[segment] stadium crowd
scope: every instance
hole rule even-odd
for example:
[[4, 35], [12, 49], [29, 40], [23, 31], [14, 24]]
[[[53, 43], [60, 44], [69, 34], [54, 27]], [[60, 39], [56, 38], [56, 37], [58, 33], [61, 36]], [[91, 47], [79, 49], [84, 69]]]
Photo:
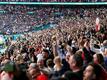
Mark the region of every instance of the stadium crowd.
[[0, 0], [2, 2], [106, 2], [107, 0]]
[[[107, 80], [107, 23], [106, 25], [107, 19], [106, 20], [107, 15], [107, 11], [106, 7], [91, 7], [81, 6], [69, 7], [64, 6], [56, 7], [35, 7], [31, 8], [27, 6], [8, 6], [3, 8], [5, 10], [9, 11], [9, 13], [3, 14], [1, 14], [0, 19], [2, 23], [2, 20], [5, 24], [9, 23], [14, 26], [8, 27], [9, 28], [17, 28], [13, 30], [15, 30], [24, 31], [26, 28], [28, 23], [32, 22], [37, 24], [42, 25], [50, 22], [51, 23], [56, 23], [55, 27], [54, 27], [50, 29], [42, 30], [35, 32], [29, 32], [24, 34], [15, 41], [14, 41], [10, 38], [8, 39], [6, 44], [8, 47], [5, 53], [0, 55], [0, 80]], [[98, 31], [94, 28], [96, 27], [95, 22], [97, 17], [99, 17], [100, 21], [100, 30]], [[35, 11], [33, 12], [37, 14], [29, 15], [25, 13], [29, 11]], [[39, 17], [42, 21], [36, 21], [35, 19]], [[13, 17], [14, 15], [15, 17], [12, 22], [11, 16], [12, 17]], [[56, 15], [55, 14], [55, 13], [61, 13]], [[47, 19], [44, 19], [44, 15], [45, 17]], [[25, 27], [22, 26], [24, 25]]]
[[36, 7], [32, 6], [25, 6], [21, 5], [23, 6], [16, 5], [18, 6], [14, 5], [1, 5], [0, 8], [0, 22], [1, 26], [0, 27], [1, 33], [6, 33], [4, 32], [11, 33], [19, 33], [32, 31], [33, 28], [36, 27], [45, 25], [49, 23], [54, 24], [58, 24], [64, 17], [64, 20], [68, 20], [65, 18], [71, 18], [70, 21], [74, 23], [76, 23], [77, 20], [79, 25], [81, 22], [81, 26], [85, 25], [82, 23], [87, 23], [88, 25], [88, 26], [92, 27], [95, 25], [91, 25], [95, 23], [94, 21], [92, 23], [92, 19], [93, 20], [95, 20], [96, 16], [97, 18], [99, 15], [101, 20], [100, 20], [102, 24], [105, 24], [106, 20], [105, 16], [106, 17], [107, 15], [106, 14], [107, 10], [106, 7], [96, 8], [91, 8], [91, 9], [89, 8], [85, 9], [85, 7], [81, 7], [80, 9], [78, 8], [74, 8], [76, 7], [72, 8], [70, 7], [64, 8], [64, 6], [58, 6], [54, 7], [50, 6], [52, 7], [44, 6], [45, 7], [41, 6], [37, 7], [36, 5]]

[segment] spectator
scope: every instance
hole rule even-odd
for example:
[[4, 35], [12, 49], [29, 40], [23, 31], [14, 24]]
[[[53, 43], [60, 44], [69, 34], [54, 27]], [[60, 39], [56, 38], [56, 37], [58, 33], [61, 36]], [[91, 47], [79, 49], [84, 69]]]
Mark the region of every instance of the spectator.
[[93, 58], [94, 63], [101, 65], [104, 69], [107, 69], [107, 67], [105, 65], [104, 60], [104, 56], [103, 58], [102, 54], [95, 54], [94, 53]]
[[83, 78], [82, 79], [83, 73], [82, 69], [83, 63], [82, 57], [78, 54], [73, 54], [75, 55], [70, 56], [69, 64], [70, 64], [71, 71], [67, 71], [64, 75], [64, 77], [68, 80], [74, 79], [73, 80], [75, 79], [76, 80], [80, 79], [78, 80], [82, 80]]
[[105, 75], [107, 75], [102, 69], [99, 65], [95, 64], [89, 64], [86, 68], [84, 72], [84, 79], [82, 80], [91, 80], [89, 79], [94, 80], [106, 80], [107, 78], [107, 76]]
[[37, 80], [48, 80], [48, 78], [44, 73], [40, 71], [39, 67], [34, 63], [31, 63], [29, 69], [28, 69], [30, 76], [31, 74], [32, 79]]
[[54, 58], [54, 65], [55, 63], [54, 68], [54, 73], [52, 77], [52, 79], [56, 79], [59, 78], [64, 74], [65, 70], [61, 60], [59, 56], [58, 56]]

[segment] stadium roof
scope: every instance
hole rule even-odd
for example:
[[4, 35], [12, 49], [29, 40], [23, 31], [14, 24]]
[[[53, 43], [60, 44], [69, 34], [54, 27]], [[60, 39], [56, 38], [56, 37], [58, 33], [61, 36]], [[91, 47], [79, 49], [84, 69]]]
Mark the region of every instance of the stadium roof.
[[68, 2], [70, 3], [64, 2], [0, 2], [1, 5], [10, 4], [23, 5], [107, 5], [107, 2], [90, 2], [92, 3], [88, 2]]

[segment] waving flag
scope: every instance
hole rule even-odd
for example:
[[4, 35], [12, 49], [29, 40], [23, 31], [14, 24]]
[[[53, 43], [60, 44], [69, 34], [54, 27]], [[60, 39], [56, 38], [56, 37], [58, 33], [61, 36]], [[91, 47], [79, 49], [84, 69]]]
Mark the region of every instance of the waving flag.
[[96, 18], [96, 31], [97, 33], [100, 29], [100, 22], [99, 18]]

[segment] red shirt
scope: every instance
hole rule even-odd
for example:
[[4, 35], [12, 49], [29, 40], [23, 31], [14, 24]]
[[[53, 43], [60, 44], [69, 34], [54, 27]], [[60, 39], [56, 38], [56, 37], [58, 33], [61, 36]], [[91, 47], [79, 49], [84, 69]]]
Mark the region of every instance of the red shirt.
[[48, 80], [48, 77], [46, 75], [42, 74], [38, 76], [35, 80]]

